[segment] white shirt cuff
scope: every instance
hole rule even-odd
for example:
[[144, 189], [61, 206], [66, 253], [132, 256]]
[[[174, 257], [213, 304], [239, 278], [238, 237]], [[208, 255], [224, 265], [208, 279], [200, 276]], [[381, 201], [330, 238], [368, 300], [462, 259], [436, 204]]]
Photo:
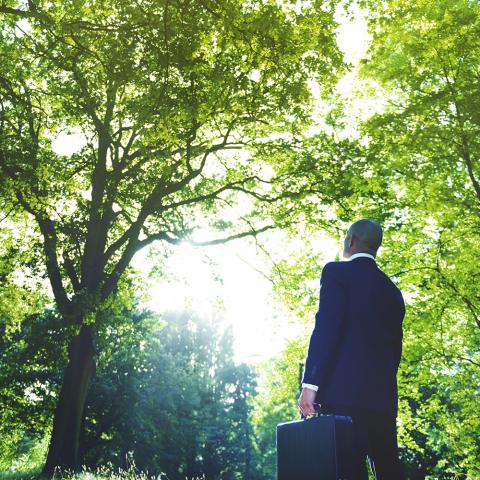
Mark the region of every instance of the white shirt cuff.
[[302, 383], [302, 388], [306, 388], [316, 391], [318, 391], [318, 386], [306, 383]]

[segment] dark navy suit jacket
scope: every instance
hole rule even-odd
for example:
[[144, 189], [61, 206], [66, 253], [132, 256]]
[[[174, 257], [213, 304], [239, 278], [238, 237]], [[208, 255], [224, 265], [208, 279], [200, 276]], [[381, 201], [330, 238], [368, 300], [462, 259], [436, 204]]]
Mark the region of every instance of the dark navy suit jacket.
[[398, 401], [396, 376], [402, 352], [402, 324], [405, 313], [405, 305], [401, 292], [388, 276], [378, 267], [375, 260], [368, 257], [360, 256], [348, 261], [330, 262], [323, 267], [320, 282], [320, 296], [319, 307], [315, 317], [315, 326], [311, 335], [308, 351], [303, 382], [319, 386], [315, 400], [321, 404], [363, 408], [375, 411], [397, 414]]

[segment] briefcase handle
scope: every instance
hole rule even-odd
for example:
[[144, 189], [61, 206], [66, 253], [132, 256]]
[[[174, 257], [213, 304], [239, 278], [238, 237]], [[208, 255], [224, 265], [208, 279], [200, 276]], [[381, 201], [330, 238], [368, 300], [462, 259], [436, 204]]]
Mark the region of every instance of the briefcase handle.
[[321, 404], [314, 402], [313, 404], [314, 408], [316, 411], [316, 413], [310, 416], [306, 417], [301, 412], [301, 419], [307, 420], [313, 418], [317, 417], [322, 414], [322, 409]]

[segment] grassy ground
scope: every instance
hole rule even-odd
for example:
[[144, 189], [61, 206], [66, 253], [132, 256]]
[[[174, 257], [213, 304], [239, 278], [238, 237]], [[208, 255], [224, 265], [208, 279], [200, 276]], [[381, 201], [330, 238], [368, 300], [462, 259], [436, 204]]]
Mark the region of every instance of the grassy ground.
[[[170, 480], [165, 474], [155, 475], [150, 475], [137, 469], [133, 465], [127, 470], [114, 470], [108, 467], [102, 467], [93, 471], [89, 471], [85, 469], [77, 473], [67, 472], [56, 472], [51, 479], [64, 480]], [[0, 472], [0, 480], [42, 480], [46, 478], [41, 476], [41, 468], [39, 467], [30, 470], [6, 472]], [[202, 477], [188, 478], [185, 477], [185, 480], [207, 480], [203, 475]]]

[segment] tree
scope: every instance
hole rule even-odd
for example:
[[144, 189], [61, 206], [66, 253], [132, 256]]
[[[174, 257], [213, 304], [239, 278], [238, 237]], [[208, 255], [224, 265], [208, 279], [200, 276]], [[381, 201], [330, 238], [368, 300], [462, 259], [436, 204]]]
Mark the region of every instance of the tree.
[[253, 440], [249, 430], [250, 421], [248, 400], [255, 394], [255, 381], [250, 366], [233, 364], [232, 329], [221, 331], [218, 319], [211, 321], [197, 317], [193, 312], [168, 313], [161, 319], [146, 312], [124, 312], [124, 320], [104, 329], [100, 342], [105, 343], [98, 370], [88, 397], [84, 446], [87, 465], [93, 468], [110, 462], [115, 466], [125, 468], [127, 459], [133, 460], [139, 469], [157, 474], [164, 473], [171, 479], [192, 478], [204, 475], [210, 479], [246, 479], [256, 469], [247, 462]]
[[[223, 332], [218, 318], [211, 321], [199, 318], [192, 312], [171, 313], [161, 316], [130, 306], [131, 292], [123, 297], [126, 303], [98, 319], [101, 324], [97, 330], [96, 338], [100, 349], [97, 372], [87, 396], [84, 423], [80, 440], [80, 450], [86, 466], [93, 469], [108, 465], [126, 470], [132, 461], [139, 470], [158, 474], [167, 472], [170, 479], [201, 476], [206, 471], [210, 479], [238, 479], [255, 478], [256, 468], [252, 460], [253, 440], [250, 415], [250, 401], [255, 395], [255, 380], [251, 366], [234, 364], [231, 327]], [[2, 443], [0, 462], [8, 468], [20, 454], [37, 458], [51, 424], [51, 417], [55, 407], [55, 393], [60, 389], [62, 368], [66, 355], [66, 345], [61, 316], [47, 310], [43, 314], [29, 316], [22, 321], [21, 328], [0, 345], [2, 368], [0, 375], [0, 397], [2, 401], [2, 418], [1, 433], [8, 441]]]
[[[43, 244], [45, 265], [58, 311], [70, 330], [68, 360], [54, 418], [52, 436], [44, 473], [51, 474], [55, 467], [79, 468], [78, 446], [85, 400], [95, 369], [95, 328], [97, 315], [112, 301], [122, 275], [136, 252], [157, 240], [177, 244], [208, 222], [214, 230], [228, 230], [226, 235], [198, 243], [212, 244], [259, 233], [295, 220], [288, 215], [289, 205], [311, 189], [319, 191], [315, 160], [301, 162], [298, 168], [287, 154], [289, 140], [307, 127], [311, 105], [308, 79], [316, 80], [326, 95], [342, 69], [342, 59], [335, 42], [334, 1], [311, 2], [298, 9], [295, 2], [225, 2], [164, 0], [160, 2], [47, 3], [3, 3], [0, 8], [4, 21], [0, 34], [0, 49], [3, 59], [0, 69], [0, 170], [3, 176], [2, 193], [6, 206], [27, 212], [36, 225]], [[53, 140], [61, 133], [74, 133], [84, 138], [84, 146], [69, 158], [55, 153]], [[230, 221], [225, 220], [223, 211], [240, 197], [248, 212]], [[281, 205], [273, 221], [268, 220], [268, 207]]]
[[402, 288], [409, 298], [410, 308], [405, 320], [404, 359], [401, 370], [402, 417], [403, 425], [401, 431], [403, 444], [419, 458], [424, 473], [445, 478], [455, 474], [460, 478], [479, 476], [480, 468], [477, 410], [480, 406], [474, 385], [478, 384], [480, 372], [479, 346], [480, 342], [480, 299], [476, 281], [480, 274], [478, 263], [470, 261], [479, 254], [477, 239], [480, 214], [479, 161], [480, 151], [479, 136], [480, 126], [478, 89], [480, 8], [477, 3], [468, 1], [414, 2], [403, 0], [381, 3], [363, 2], [369, 6], [369, 23], [372, 40], [362, 67], [363, 78], [375, 82], [379, 96], [384, 98], [385, 107], [361, 125], [373, 177], [386, 179], [397, 194], [397, 212], [391, 224], [396, 230], [388, 250]]
[[[0, 358], [2, 367], [0, 373], [0, 399], [2, 406], [0, 413], [0, 434], [2, 438], [0, 453], [0, 463], [5, 462], [5, 468], [18, 458], [20, 452], [31, 455], [33, 450], [37, 450], [51, 427], [51, 419], [55, 406], [55, 394], [61, 383], [61, 370], [65, 357], [65, 341], [61, 318], [53, 312], [47, 310], [41, 314], [28, 315], [22, 320], [21, 327], [0, 341]], [[43, 448], [39, 455], [42, 459]]]

